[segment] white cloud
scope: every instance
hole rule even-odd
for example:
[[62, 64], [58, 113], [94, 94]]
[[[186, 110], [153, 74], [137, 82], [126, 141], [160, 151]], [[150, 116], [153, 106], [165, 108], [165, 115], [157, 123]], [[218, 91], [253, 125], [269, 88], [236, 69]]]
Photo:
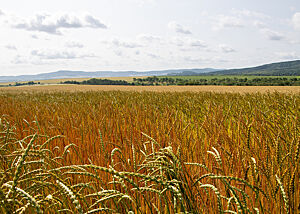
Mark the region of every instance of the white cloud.
[[0, 8], [0, 16], [4, 15], [4, 13]]
[[142, 47], [142, 45], [138, 43], [129, 41], [125, 41], [117, 39], [114, 39], [110, 41], [105, 41], [101, 43], [108, 44], [109, 44], [115, 47], [122, 48], [131, 48], [131, 49], [135, 48]]
[[215, 26], [212, 28], [215, 30], [219, 30], [225, 28], [239, 28], [244, 27], [243, 20], [237, 17], [231, 16], [220, 15], [216, 18], [215, 22], [216, 20]]
[[292, 20], [293, 25], [296, 30], [300, 30], [300, 12], [298, 12], [294, 14]]
[[219, 47], [222, 52], [227, 53], [236, 52], [234, 51], [236, 50], [231, 47], [225, 44], [220, 44]]
[[173, 44], [179, 47], [181, 47], [185, 45], [185, 43], [183, 39], [177, 37], [173, 37], [173, 39], [172, 37], [170, 41], [171, 43], [172, 44]]
[[38, 39], [38, 36], [34, 34], [30, 36], [34, 39]]
[[275, 54], [277, 55], [282, 59], [291, 60], [300, 59], [300, 55], [295, 52], [279, 52]]
[[62, 29], [79, 28], [101, 28], [105, 29], [108, 27], [102, 23], [96, 18], [90, 15], [79, 16], [68, 14], [56, 15], [40, 14], [42, 15], [37, 15], [29, 20], [24, 20], [20, 21], [20, 20], [15, 23], [12, 24], [12, 27], [19, 29], [23, 29], [29, 31], [34, 31], [43, 32], [51, 34], [61, 35], [62, 34], [60, 30]]
[[296, 7], [294, 6], [292, 6], [288, 9], [291, 9], [289, 10], [293, 12], [296, 11]]
[[187, 56], [183, 58], [184, 60], [185, 61], [191, 63], [201, 63], [209, 61], [209, 60], [208, 58], [200, 57], [194, 58], [196, 57]]
[[171, 43], [179, 47], [188, 48], [203, 48], [207, 47], [207, 44], [203, 41], [198, 39], [186, 38], [180, 38], [176, 37], [171, 39]]
[[120, 50], [114, 50], [114, 53], [118, 56], [123, 56], [123, 52]]
[[137, 39], [141, 41], [151, 42], [160, 41], [162, 40], [162, 38], [158, 36], [149, 35], [145, 34], [141, 34], [137, 36]]
[[5, 48], [9, 50], [17, 50], [16, 46], [12, 45], [6, 45]]
[[264, 22], [258, 21], [254, 21], [253, 24], [254, 26], [260, 29], [266, 28], [266, 24]]
[[202, 48], [207, 46], [204, 41], [200, 40], [190, 39], [188, 41], [188, 45], [191, 47], [198, 47]]
[[23, 57], [19, 55], [15, 56], [13, 60], [10, 62], [13, 64], [24, 64], [28, 63], [26, 59]]
[[279, 41], [284, 39], [285, 37], [281, 34], [279, 32], [273, 31], [269, 29], [263, 29], [262, 32], [265, 36], [267, 39], [275, 41]]
[[140, 6], [149, 5], [154, 5], [158, 2], [155, 0], [130, 0], [135, 4]]
[[107, 26], [106, 25], [102, 23], [99, 19], [96, 18], [91, 15], [85, 15], [85, 21], [86, 23], [83, 22], [82, 27], [98, 28], [105, 28], [106, 30]]
[[67, 42], [65, 45], [65, 47], [72, 48], [83, 48], [84, 46], [84, 45], [78, 42], [72, 41], [71, 42]]
[[174, 22], [170, 22], [168, 25], [168, 27], [178, 33], [187, 34], [192, 34], [191, 31], [190, 31], [184, 27], [177, 23], [173, 21]]
[[227, 63], [228, 61], [222, 58], [216, 57], [196, 57], [190, 56], [186, 56], [182, 58], [184, 59], [183, 60], [187, 63], [193, 64], [198, 66], [198, 65], [202, 64], [200, 65], [208, 65], [220, 63]]
[[268, 19], [271, 17], [263, 13], [255, 11], [252, 11], [244, 9], [243, 10], [233, 9], [232, 12], [237, 15], [247, 17], [261, 19]]
[[72, 59], [77, 58], [76, 54], [73, 52], [61, 51], [63, 52], [53, 51], [43, 51], [33, 50], [31, 53], [31, 55], [40, 57], [42, 59]]
[[154, 59], [160, 59], [161, 57], [155, 54], [149, 53], [146, 55]]
[[299, 45], [300, 44], [300, 40], [295, 40], [292, 39], [288, 40], [289, 43], [293, 45]]
[[47, 50], [33, 50], [32, 52], [31, 50], [31, 55], [34, 56], [38, 57], [41, 59], [49, 60], [64, 59], [76, 59], [81, 58], [96, 57], [93, 55], [79, 55], [73, 52], [69, 51], [65, 51]]

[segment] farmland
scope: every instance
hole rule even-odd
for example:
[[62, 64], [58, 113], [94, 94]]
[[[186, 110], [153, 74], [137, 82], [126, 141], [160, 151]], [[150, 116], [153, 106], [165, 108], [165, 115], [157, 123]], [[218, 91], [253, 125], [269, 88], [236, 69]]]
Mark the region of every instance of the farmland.
[[5, 92], [16, 93], [29, 92], [27, 93], [36, 92], [77, 92], [100, 91], [132, 91], [141, 92], [145, 91], [160, 92], [206, 92], [229, 93], [266, 93], [271, 92], [290, 93], [295, 94], [300, 93], [300, 86], [131, 86], [109, 85], [70, 85], [64, 84], [62, 85], [39, 85], [29, 86], [7, 87], [0, 87], [0, 92], [5, 93]]
[[[157, 76], [153, 77], [147, 76], [116, 77], [94, 78], [96, 80], [106, 80], [104, 79], [115, 81], [125, 81], [129, 84], [140, 85], [142, 82], [146, 85], [150, 83], [150, 85], [210, 85], [237, 85], [244, 86], [242, 85], [251, 86], [278, 86], [282, 85], [289, 86], [287, 85], [299, 86], [300, 76], [267, 76], [245, 75], [216, 75], [180, 76], [175, 75], [173, 76]], [[67, 78], [63, 79], [54, 79], [42, 80], [28, 81], [10, 82], [6, 82], [0, 83], [0, 87], [13, 86], [20, 85], [51, 85], [64, 84], [72, 82], [77, 83], [81, 83], [85, 81], [91, 80], [91, 78]], [[147, 79], [152, 79], [152, 81], [148, 81]], [[298, 83], [294, 84], [296, 80]]]
[[[114, 91], [99, 87], [52, 86], [46, 90], [45, 86], [24, 87], [2, 88], [0, 92], [1, 137], [0, 146], [0, 156], [3, 161], [0, 167], [1, 179], [1, 189], [0, 196], [5, 203], [1, 205], [3, 211], [22, 210], [51, 213], [55, 211], [81, 213], [85, 212], [130, 213], [178, 213], [221, 213], [225, 211], [235, 213], [279, 213], [296, 213], [300, 202], [299, 169], [299, 113], [300, 96], [298, 87], [291, 88], [283, 93], [269, 91], [270, 87], [261, 93], [256, 93], [258, 89], [239, 93], [223, 93], [231, 90], [210, 92], [186, 91], [172, 87], [167, 90], [159, 89], [160, 93], [149, 91], [145, 86], [134, 91], [130, 90], [121, 91], [119, 87]], [[241, 88], [236, 88], [236, 92], [241, 92]]]
[[[40, 83], [42, 85], [56, 84], [60, 84], [61, 82], [68, 81], [83, 81], [91, 79], [89, 78], [64, 78], [62, 79], [55, 79], [39, 80], [32, 81], [35, 83]], [[99, 78], [97, 79], [102, 79], [119, 80], [124, 80], [130, 82], [133, 80], [133, 77], [107, 77], [105, 78]], [[16, 83], [14, 82], [3, 82], [5, 83], [0, 83], [0, 85], [4, 86], [13, 85]], [[21, 81], [18, 83], [26, 83], [29, 81]], [[138, 78], [145, 78], [142, 76]]]

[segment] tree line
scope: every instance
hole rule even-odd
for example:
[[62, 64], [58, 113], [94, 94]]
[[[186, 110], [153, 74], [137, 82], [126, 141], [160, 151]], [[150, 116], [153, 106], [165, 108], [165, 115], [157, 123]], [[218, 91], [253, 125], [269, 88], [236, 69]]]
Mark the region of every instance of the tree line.
[[236, 78], [238, 77], [230, 78], [215, 78], [209, 79], [211, 78], [191, 79], [173, 78], [165, 77], [149, 77], [145, 78], [133, 78], [134, 83], [137, 85], [222, 85], [235, 86], [233, 85], [242, 86], [300, 86], [300, 78], [273, 77], [260, 77], [248, 79], [247, 77], [243, 78]]
[[124, 80], [117, 80], [103, 79], [99, 79], [93, 78], [91, 79], [82, 81], [82, 82], [72, 80], [70, 81], [65, 81], [61, 83], [64, 84], [70, 84], [93, 85], [132, 85], [132, 83], [130, 83]]
[[87, 80], [81, 82], [72, 80], [70, 81], [65, 81], [61, 83], [64, 84], [99, 85], [133, 85], [142, 86], [175, 85], [215, 85], [238, 86], [300, 86], [300, 78], [272, 77], [268, 77], [246, 78], [248, 77], [242, 78], [236, 78], [238, 77], [231, 78], [225, 77], [227, 78], [212, 78], [190, 79], [176, 78], [164, 77], [160, 77], [152, 76], [154, 77], [138, 78], [133, 78], [133, 82], [130, 82], [123, 80], [98, 79], [94, 78]]

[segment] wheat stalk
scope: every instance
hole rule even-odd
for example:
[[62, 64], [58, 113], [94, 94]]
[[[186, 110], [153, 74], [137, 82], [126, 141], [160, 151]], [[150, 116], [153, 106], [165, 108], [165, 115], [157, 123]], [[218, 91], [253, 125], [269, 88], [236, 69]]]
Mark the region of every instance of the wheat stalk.
[[285, 210], [287, 214], [289, 213], [289, 202], [288, 198], [284, 189], [284, 187], [280, 179], [276, 174], [275, 177], [279, 185], [283, 199], [284, 199], [285, 206]]

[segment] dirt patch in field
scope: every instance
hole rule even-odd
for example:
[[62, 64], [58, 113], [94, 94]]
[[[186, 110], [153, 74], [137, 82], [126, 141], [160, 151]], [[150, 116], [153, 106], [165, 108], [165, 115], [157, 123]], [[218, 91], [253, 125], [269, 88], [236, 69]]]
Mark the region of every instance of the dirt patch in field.
[[36, 85], [34, 86], [5, 87], [0, 88], [0, 91], [5, 92], [26, 92], [37, 91], [46, 92], [65, 91], [69, 92], [84, 91], [141, 91], [167, 92], [184, 92], [188, 91], [193, 92], [206, 92], [229, 93], [258, 93], [256, 92], [265, 93], [269, 92], [292, 93], [300, 93], [300, 86], [125, 86], [103, 85], [54, 85], [40, 86]]

